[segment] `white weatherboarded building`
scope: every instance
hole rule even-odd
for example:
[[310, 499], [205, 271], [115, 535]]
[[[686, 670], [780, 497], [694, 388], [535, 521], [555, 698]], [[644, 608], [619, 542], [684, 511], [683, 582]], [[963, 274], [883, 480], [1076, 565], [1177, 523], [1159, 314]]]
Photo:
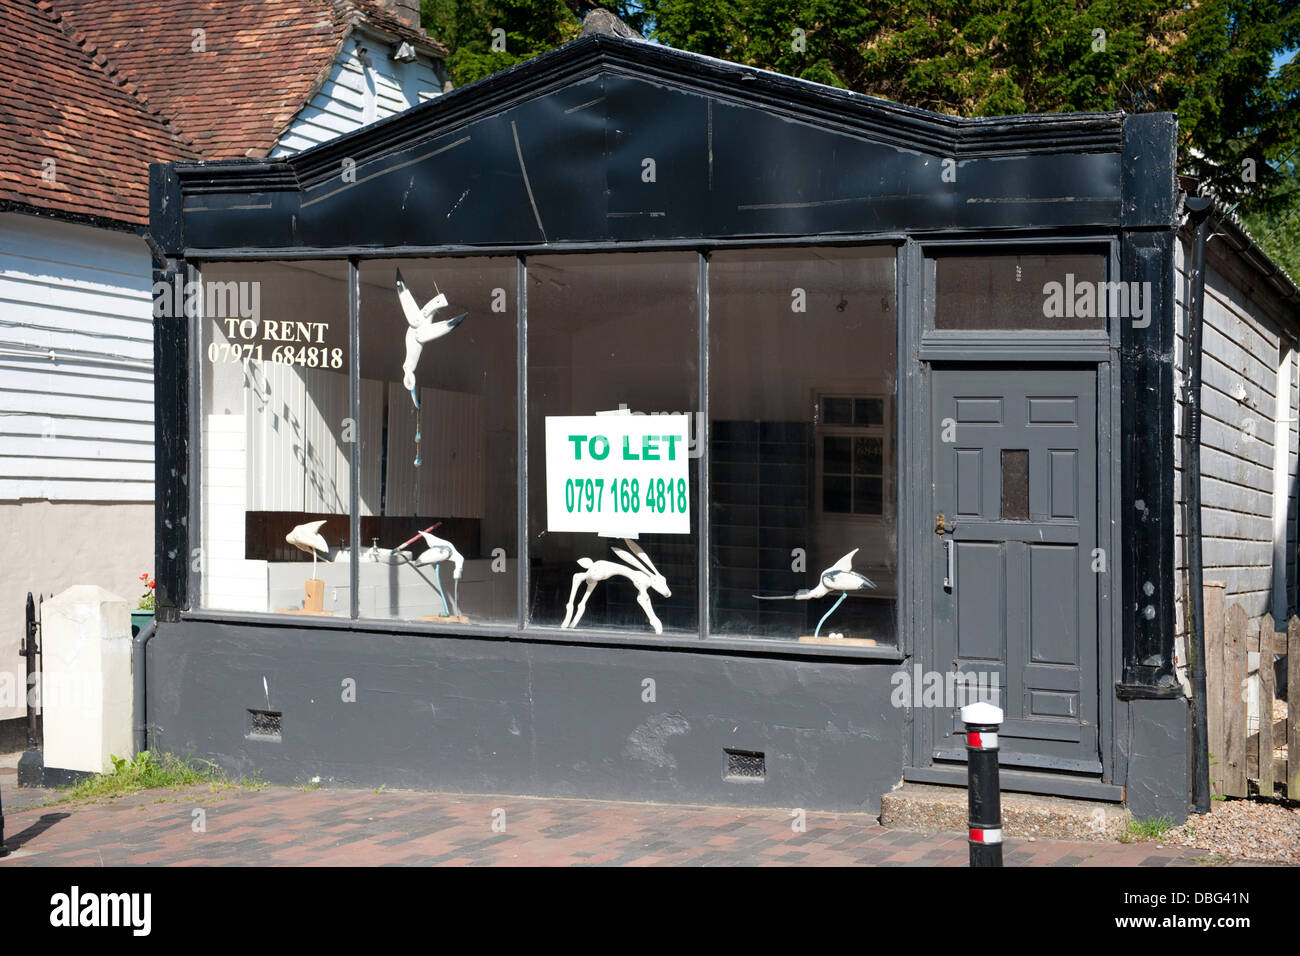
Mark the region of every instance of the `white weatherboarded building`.
[[[95, 584], [133, 600], [145, 592], [138, 576], [154, 568], [152, 260], [145, 232], [149, 161], [283, 155], [305, 149], [441, 94], [446, 87], [445, 49], [422, 34], [410, 3], [393, 0], [299, 0], [268, 11], [255, 4], [231, 4], [230, 18], [206, 31], [208, 57], [188, 60], [183, 82], [148, 73], [170, 43], [190, 44], [191, 32], [166, 21], [189, 14], [129, 0], [107, 7], [78, 0], [53, 0], [52, 9], [17, 0], [0, 25], [0, 71], [17, 107], [0, 115], [0, 198], [0, 554], [0, 675], [0, 720], [25, 714], [19, 650], [26, 594], [54, 594], [73, 584]], [[188, 109], [188, 97], [228, 105], [224, 115]], [[268, 65], [278, 78], [272, 85], [254, 79]], [[42, 83], [18, 82], [36, 73]]]
[[[1237, 218], [1218, 205], [1211, 214], [1206, 260], [1202, 337], [1201, 464], [1202, 566], [1206, 586], [1223, 586], [1224, 608], [1241, 605], [1254, 628], [1265, 613], [1281, 623], [1297, 612], [1297, 550], [1300, 540], [1296, 491], [1300, 464], [1300, 293], [1292, 279], [1261, 252]], [[1189, 578], [1185, 395], [1189, 374], [1188, 329], [1193, 238], [1190, 228], [1183, 228], [1176, 251], [1176, 406], [1175, 547], [1180, 676], [1187, 662]], [[1253, 654], [1249, 670], [1251, 732], [1258, 717], [1258, 658]]]

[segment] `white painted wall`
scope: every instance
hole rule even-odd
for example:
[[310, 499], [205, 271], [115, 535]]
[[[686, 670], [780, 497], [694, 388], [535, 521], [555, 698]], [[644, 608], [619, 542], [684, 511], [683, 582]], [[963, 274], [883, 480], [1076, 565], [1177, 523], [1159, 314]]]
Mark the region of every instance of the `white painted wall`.
[[247, 435], [246, 414], [207, 414], [204, 419], [203, 452], [202, 562], [200, 566], [203, 592], [201, 606], [231, 610], [266, 611], [267, 561], [247, 560], [245, 538]]
[[[21, 688], [25, 663], [19, 655], [26, 593], [49, 595], [72, 585], [99, 585], [126, 596], [133, 608], [144, 589], [136, 577], [153, 566], [153, 420], [151, 266], [146, 244], [133, 234], [16, 213], [0, 213], [0, 543], [0, 670], [16, 675]], [[22, 696], [0, 702], [0, 719], [24, 715]]]
[[[147, 246], [136, 235], [17, 213], [0, 213], [0, 500], [41, 499], [51, 500], [152, 501], [153, 495], [151, 264]], [[271, 155], [283, 157], [442, 93], [438, 62], [423, 58], [409, 64], [391, 61], [389, 45], [376, 39], [365, 39], [372, 66], [363, 68], [350, 41], [327, 81], [303, 109]]]
[[[145, 590], [138, 576], [145, 571], [152, 573], [154, 548], [153, 502], [98, 502], [27, 499], [22, 501], [0, 501], [0, 644], [0, 720], [26, 715], [22, 691], [26, 661], [17, 653], [23, 637], [25, 595], [49, 597], [75, 585], [97, 585], [127, 598], [133, 609]], [[16, 695], [4, 694], [6, 675], [14, 675], [10, 686], [18, 688]], [[93, 547], [81, 543], [93, 538]]]
[[145, 242], [133, 235], [14, 213], [0, 214], [0, 500], [27, 499], [121, 501], [151, 501], [153, 496], [153, 423], [151, 263]]
[[356, 43], [350, 38], [334, 64], [327, 80], [295, 118], [270, 155], [274, 158], [290, 155], [399, 112], [442, 94], [443, 80], [440, 62], [421, 57], [410, 63], [400, 63], [391, 59], [392, 47], [384, 40], [362, 36], [371, 64], [365, 68], [356, 55]]
[[[133, 608], [140, 592], [136, 575], [153, 567], [153, 414], [151, 260], [146, 245], [135, 234], [17, 213], [0, 213], [0, 525], [7, 562], [0, 572], [0, 670], [22, 677], [24, 663], [17, 653], [22, 631], [22, 603], [28, 591], [49, 594], [75, 584], [97, 584], [126, 595]], [[363, 71], [352, 44], [271, 154], [277, 158], [307, 148], [442, 93], [440, 65], [424, 58], [408, 65], [391, 62], [387, 43], [366, 39], [373, 67]], [[209, 596], [209, 606], [266, 608], [266, 563], [243, 561], [243, 501], [224, 501], [224, 514], [239, 509], [238, 523], [205, 528], [209, 562], [229, 564], [205, 576], [205, 583], [226, 581], [229, 592]], [[230, 495], [243, 494], [248, 453], [243, 415], [238, 422], [206, 420], [203, 426], [231, 445], [225, 478]], [[25, 714], [23, 700], [0, 701], [0, 719]]]
[[[392, 515], [430, 515], [483, 518], [486, 512], [484, 400], [481, 395], [421, 387], [419, 416], [423, 455], [432, 467], [416, 468], [414, 462], [416, 413], [409, 395], [400, 382], [388, 382], [388, 458], [385, 514]], [[367, 501], [379, 501], [379, 482], [372, 487], [362, 486], [362, 498]], [[378, 432], [364, 437], [365, 446], [377, 448], [382, 436]], [[454, 461], [455, 467], [440, 467]]]

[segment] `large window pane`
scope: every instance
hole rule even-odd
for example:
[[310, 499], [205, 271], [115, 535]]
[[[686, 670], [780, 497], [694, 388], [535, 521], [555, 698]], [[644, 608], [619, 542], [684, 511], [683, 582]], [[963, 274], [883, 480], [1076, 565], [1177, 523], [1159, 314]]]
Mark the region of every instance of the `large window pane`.
[[348, 561], [350, 496], [347, 263], [333, 262], [209, 263], [202, 268], [202, 286], [188, 301], [200, 316], [201, 448], [201, 605], [219, 609], [348, 615], [351, 609]]
[[[601, 412], [672, 413], [694, 416], [698, 409], [697, 256], [692, 253], [632, 253], [528, 257], [529, 520], [531, 557], [528, 618], [534, 624], [562, 626], [572, 603], [575, 619], [589, 583], [592, 587], [577, 627], [651, 631], [653, 613], [666, 632], [697, 630], [698, 512], [695, 491], [698, 459], [690, 457], [686, 496], [691, 534], [641, 534], [635, 543], [649, 558], [652, 569], [662, 576], [661, 587], [636, 588], [652, 575], [620, 538], [587, 533], [548, 531], [545, 423], [552, 416], [594, 416]], [[615, 546], [631, 556], [631, 563], [613, 552]]]
[[359, 608], [361, 616], [461, 624], [517, 622], [517, 350], [516, 263], [512, 256], [459, 259], [366, 260], [361, 263], [360, 360], [361, 541], [358, 548]]
[[[710, 289], [711, 633], [794, 639], [814, 639], [818, 622], [843, 594], [849, 594], [821, 628], [820, 638], [848, 643], [894, 642], [897, 583], [896, 395], [897, 365], [893, 249], [825, 249], [719, 251], [710, 258]], [[846, 561], [852, 572], [834, 576], [821, 597], [822, 572]]]

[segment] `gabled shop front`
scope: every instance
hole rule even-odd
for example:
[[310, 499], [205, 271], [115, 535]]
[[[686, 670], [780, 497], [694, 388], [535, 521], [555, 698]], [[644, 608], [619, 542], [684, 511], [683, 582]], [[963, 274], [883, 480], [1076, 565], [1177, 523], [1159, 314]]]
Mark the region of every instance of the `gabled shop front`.
[[1173, 676], [1172, 249], [1179, 212], [1172, 116], [1099, 114], [959, 120], [627, 39], [595, 35], [291, 159], [154, 166], [152, 235], [156, 248], [158, 632], [149, 645], [147, 719], [156, 744], [283, 780], [827, 808], [871, 808], [902, 779], [954, 783], [965, 779], [954, 709], [975, 696], [1000, 696], [1004, 787], [1115, 800], [1180, 816], [1186, 805], [1186, 706]]

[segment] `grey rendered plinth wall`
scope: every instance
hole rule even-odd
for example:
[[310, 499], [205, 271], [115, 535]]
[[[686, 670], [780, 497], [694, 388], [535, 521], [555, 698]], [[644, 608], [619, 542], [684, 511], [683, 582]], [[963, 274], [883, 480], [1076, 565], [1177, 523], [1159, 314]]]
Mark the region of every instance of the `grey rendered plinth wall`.
[[[892, 662], [795, 660], [685, 651], [351, 631], [336, 629], [188, 621], [162, 624], [147, 650], [148, 718], [155, 748], [212, 760], [235, 773], [259, 771], [268, 782], [293, 784], [319, 776], [325, 785], [429, 789], [878, 812], [880, 796], [900, 782], [904, 758], [905, 712], [890, 705]], [[727, 749], [765, 754], [766, 774], [762, 780], [727, 775]], [[281, 713], [279, 740], [254, 732], [250, 710]], [[355, 681], [355, 702], [346, 701], [348, 681]], [[645, 700], [648, 680], [653, 680], [654, 701]]]
[[1135, 820], [1169, 815], [1177, 825], [1185, 822], [1189, 803], [1189, 751], [1190, 717], [1187, 699], [1130, 700], [1130, 747], [1126, 801]]

